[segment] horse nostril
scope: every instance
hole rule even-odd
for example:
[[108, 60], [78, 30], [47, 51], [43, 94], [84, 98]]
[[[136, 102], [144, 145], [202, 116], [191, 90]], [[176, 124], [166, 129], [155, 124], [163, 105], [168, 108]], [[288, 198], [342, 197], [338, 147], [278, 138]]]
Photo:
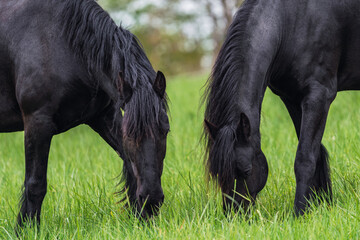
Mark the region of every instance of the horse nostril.
[[140, 204], [144, 204], [147, 200], [148, 195], [144, 195], [140, 194], [139, 196], [139, 200]]

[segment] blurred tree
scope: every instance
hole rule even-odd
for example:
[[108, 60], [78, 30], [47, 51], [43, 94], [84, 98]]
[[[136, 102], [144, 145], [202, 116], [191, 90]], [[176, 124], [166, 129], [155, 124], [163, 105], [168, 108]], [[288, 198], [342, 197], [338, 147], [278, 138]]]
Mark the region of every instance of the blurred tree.
[[205, 6], [206, 11], [212, 22], [213, 27], [211, 36], [214, 42], [214, 58], [220, 50], [222, 44], [225, 36], [225, 33], [230, 24], [231, 24], [233, 15], [237, 9], [242, 4], [243, 0], [201, 0], [203, 5]]
[[113, 17], [122, 21], [127, 18], [126, 24], [130, 25], [130, 29], [140, 40], [143, 45], [146, 52], [155, 68], [159, 68], [167, 74], [170, 75], [200, 70], [204, 64], [204, 59], [208, 59], [207, 63], [211, 63], [212, 57], [216, 55], [220, 48], [227, 28], [231, 22], [232, 16], [236, 9], [243, 0], [200, 0], [196, 1], [192, 0], [99, 0], [99, 2], [105, 9], [109, 10]]

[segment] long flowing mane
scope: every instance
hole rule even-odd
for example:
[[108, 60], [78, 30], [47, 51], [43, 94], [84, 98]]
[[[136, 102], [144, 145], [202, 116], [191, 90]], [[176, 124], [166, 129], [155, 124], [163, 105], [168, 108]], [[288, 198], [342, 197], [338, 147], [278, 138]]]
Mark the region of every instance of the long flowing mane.
[[133, 93], [124, 121], [125, 128], [129, 137], [138, 138], [142, 133], [146, 133], [156, 126], [150, 126], [158, 121], [157, 110], [166, 105], [166, 98], [159, 100], [152, 88], [152, 84], [156, 77], [156, 73], [152, 67], [141, 45], [135, 35], [120, 26], [119, 28], [108, 14], [93, 0], [79, 0], [75, 1], [65, 0], [61, 16], [64, 21], [63, 31], [73, 51], [84, 60], [90, 74], [98, 71], [105, 72], [120, 89], [119, 74], [121, 72], [125, 81], [133, 88]]
[[137, 38], [129, 31], [116, 25], [107, 12], [102, 9], [94, 0], [79, 0], [75, 1], [65, 0], [63, 6], [61, 17], [65, 21], [63, 27], [63, 31], [71, 47], [85, 62], [88, 68], [89, 72], [101, 71], [109, 75], [115, 83], [118, 83], [118, 75], [121, 71], [125, 79], [134, 89], [150, 81], [149, 80], [153, 81], [156, 75]]
[[[121, 73], [124, 81], [128, 83], [132, 89], [132, 97], [125, 107], [120, 105], [118, 100], [115, 116], [122, 114], [120, 107], [124, 108], [124, 116], [122, 122], [122, 133], [128, 138], [138, 141], [145, 135], [154, 136], [157, 132], [157, 127], [159, 123], [159, 110], [163, 108], [167, 111], [167, 97], [160, 99], [153, 89], [152, 85], [156, 77], [156, 73], [153, 68], [136, 36], [129, 31], [116, 25], [107, 12], [102, 9], [94, 0], [64, 0], [62, 9], [59, 15], [64, 22], [62, 32], [66, 38], [71, 48], [78, 56], [82, 58], [90, 75], [94, 74], [99, 71], [104, 73], [111, 78], [115, 86], [120, 89], [119, 73]], [[125, 182], [124, 190], [134, 183], [130, 182], [131, 178], [124, 167], [124, 170], [122, 178]]]
[[235, 139], [228, 136], [235, 136], [236, 129], [230, 124], [240, 120], [240, 115], [237, 97], [239, 94], [239, 68], [244, 62], [244, 50], [247, 46], [248, 42], [246, 31], [248, 24], [248, 20], [251, 13], [252, 9], [256, 4], [258, 0], [247, 0], [237, 12], [228, 30], [225, 41], [220, 51], [213, 68], [212, 73], [207, 82], [207, 87], [204, 94], [203, 100], [206, 106], [205, 111], [205, 119], [220, 128], [217, 139], [215, 139], [217, 147], [211, 148], [215, 143], [206, 128], [204, 128], [204, 133], [206, 144], [206, 152], [205, 156], [207, 168], [210, 175], [217, 180], [222, 188], [229, 188], [233, 179], [233, 168], [229, 153], [235, 142], [229, 142], [229, 139]]

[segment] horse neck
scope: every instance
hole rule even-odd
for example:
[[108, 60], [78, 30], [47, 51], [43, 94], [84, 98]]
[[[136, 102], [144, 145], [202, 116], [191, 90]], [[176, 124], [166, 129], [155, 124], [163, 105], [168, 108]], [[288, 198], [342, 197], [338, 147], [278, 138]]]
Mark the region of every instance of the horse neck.
[[280, 28], [281, 22], [281, 1], [271, 0], [259, 0], [256, 6], [252, 10], [247, 22], [245, 33], [247, 37], [246, 49], [243, 54], [244, 60], [243, 64], [239, 67], [240, 71], [239, 78], [239, 95], [238, 102], [241, 109], [248, 117], [251, 123], [252, 133], [258, 137], [260, 145], [260, 131], [259, 133], [261, 107], [266, 89], [271, 78], [273, 78], [276, 73], [274, 66], [280, 49], [282, 32]]
[[234, 92], [232, 103], [224, 107], [229, 109], [233, 116], [229, 118], [235, 125], [239, 120], [240, 114], [243, 113], [249, 118], [251, 125], [251, 131], [255, 139], [259, 139], [258, 143], [260, 144], [260, 131], [259, 133], [261, 104], [270, 78], [272, 77], [273, 71], [272, 67], [277, 55], [280, 46], [281, 32], [278, 28], [280, 17], [277, 8], [278, 3], [273, 3], [281, 1], [257, 0], [259, 1], [247, 1], [234, 18], [233, 22], [229, 29], [224, 45], [219, 55], [216, 67], [221, 68], [223, 77], [230, 79], [222, 82], [229, 82]]

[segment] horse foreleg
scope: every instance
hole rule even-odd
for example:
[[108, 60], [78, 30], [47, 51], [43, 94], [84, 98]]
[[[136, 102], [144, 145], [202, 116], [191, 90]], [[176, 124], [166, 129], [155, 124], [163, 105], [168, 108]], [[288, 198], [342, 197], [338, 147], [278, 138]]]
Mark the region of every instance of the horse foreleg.
[[327, 117], [330, 105], [335, 96], [330, 90], [322, 86], [313, 87], [298, 106], [285, 100], [284, 102], [289, 111], [295, 126], [299, 140], [299, 142], [295, 162], [296, 190], [295, 201], [295, 210], [296, 214], [303, 214], [310, 199], [314, 192], [318, 193], [323, 192], [327, 193], [331, 196], [331, 184], [328, 170], [327, 155], [325, 148], [322, 146], [321, 141], [324, 131]]
[[48, 156], [50, 147], [50, 143], [55, 129], [52, 122], [48, 116], [38, 114], [36, 115], [26, 116], [24, 119], [25, 143], [25, 180], [20, 212], [18, 216], [18, 225], [22, 226], [24, 221], [28, 221], [40, 223], [41, 206], [47, 190], [47, 172]]
[[[317, 161], [314, 177], [311, 184], [311, 189], [317, 193], [317, 194], [326, 193], [328, 197], [327, 200], [331, 200], [332, 196], [331, 181], [329, 171], [328, 161], [326, 148], [321, 144], [320, 147], [320, 152], [317, 158], [316, 163]], [[298, 137], [299, 139], [301, 125], [302, 113], [301, 104], [293, 102], [286, 98], [282, 97], [281, 98], [285, 105], [289, 113], [294, 125]]]

